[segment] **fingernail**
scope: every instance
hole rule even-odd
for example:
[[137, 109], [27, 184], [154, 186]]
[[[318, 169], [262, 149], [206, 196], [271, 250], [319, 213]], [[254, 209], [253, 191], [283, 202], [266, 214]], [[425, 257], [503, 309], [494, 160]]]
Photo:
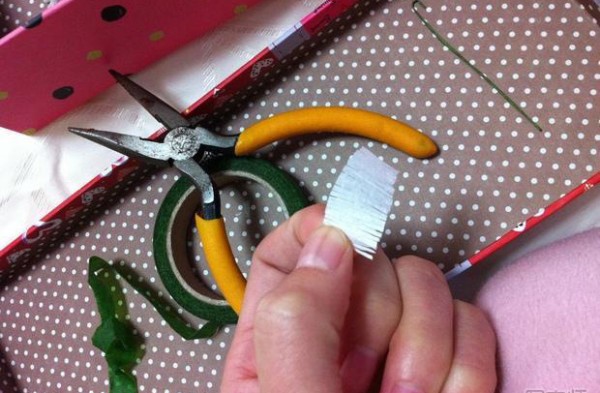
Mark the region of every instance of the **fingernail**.
[[344, 255], [351, 246], [346, 236], [339, 230], [330, 226], [322, 226], [311, 235], [304, 247], [298, 261], [297, 268], [304, 267], [316, 268], [326, 270], [335, 270], [339, 265]]
[[412, 385], [399, 384], [394, 386], [390, 393], [423, 393], [425, 392], [421, 389], [417, 388]]
[[[369, 386], [377, 369], [378, 361], [378, 355], [374, 350], [364, 347], [355, 347], [347, 354], [340, 370], [340, 374], [345, 387], [344, 391], [365, 391]], [[352, 384], [347, 387], [346, 384]]]

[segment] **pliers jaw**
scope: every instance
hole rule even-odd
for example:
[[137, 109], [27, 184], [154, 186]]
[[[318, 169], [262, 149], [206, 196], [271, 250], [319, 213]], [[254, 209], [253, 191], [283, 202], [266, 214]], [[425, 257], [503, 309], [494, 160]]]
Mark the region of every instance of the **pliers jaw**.
[[220, 155], [233, 155], [237, 138], [236, 136], [225, 136], [217, 135], [201, 127], [192, 128], [178, 127], [168, 132], [162, 142], [153, 141], [135, 136], [100, 130], [69, 127], [69, 131], [80, 136], [131, 157], [159, 166], [168, 166], [174, 162], [194, 158], [200, 163], [206, 162], [212, 157]]
[[92, 141], [122, 154], [156, 166], [169, 166], [171, 162], [171, 158], [172, 152], [169, 146], [162, 143], [148, 140], [135, 136], [100, 130], [69, 127], [70, 132]]
[[118, 83], [141, 105], [158, 121], [170, 130], [179, 127], [190, 127], [193, 125], [176, 110], [152, 93], [136, 83], [126, 76], [112, 69], [108, 71]]

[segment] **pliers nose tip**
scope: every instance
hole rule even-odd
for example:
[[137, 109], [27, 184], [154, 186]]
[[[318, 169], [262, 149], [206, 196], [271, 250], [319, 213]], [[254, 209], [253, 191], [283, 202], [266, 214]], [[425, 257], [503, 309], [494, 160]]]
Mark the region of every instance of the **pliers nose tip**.
[[125, 75], [113, 69], [109, 69], [108, 71], [113, 78], [118, 81], [121, 78], [125, 77]]
[[74, 134], [81, 136], [85, 136], [90, 134], [90, 129], [79, 128], [75, 127], [68, 127], [68, 131]]

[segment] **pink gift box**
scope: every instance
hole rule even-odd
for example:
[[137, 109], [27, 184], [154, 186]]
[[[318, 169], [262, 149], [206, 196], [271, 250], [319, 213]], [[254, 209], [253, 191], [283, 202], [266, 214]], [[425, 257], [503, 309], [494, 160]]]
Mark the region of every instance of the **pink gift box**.
[[[0, 57], [13, 59], [0, 74], [0, 126], [29, 133], [82, 104], [114, 83], [107, 70], [112, 68], [125, 73], [135, 73], [188, 42], [229, 19], [258, 1], [220, 1], [217, 6], [208, 1], [179, 0], [172, 2], [153, 2], [150, 8], [147, 2], [128, 0], [117, 6], [102, 3], [65, 0], [42, 14], [33, 27], [16, 29], [0, 40]], [[237, 92], [245, 88], [283, 61], [292, 51], [317, 33], [356, 2], [356, 0], [330, 0], [324, 2], [297, 22], [291, 29], [260, 51], [240, 68], [215, 86], [182, 112], [187, 116], [203, 116], [218, 108]], [[57, 233], [97, 201], [98, 197], [111, 189], [137, 168], [139, 164], [124, 159], [117, 161], [34, 223], [0, 251], [0, 275], [12, 270], [7, 267], [19, 265], [24, 259], [34, 256], [34, 251], [47, 245], [43, 240]], [[152, 135], [159, 138], [161, 129]], [[57, 47], [56, 42], [63, 42], [62, 47]], [[208, 6], [210, 13], [203, 12]]]
[[17, 28], [0, 40], [0, 56], [3, 60], [0, 69], [0, 126], [16, 131], [31, 133], [87, 101], [115, 83], [105, 70], [112, 68], [131, 73], [135, 73], [195, 38], [203, 35], [261, 0], [220, 0], [217, 7], [211, 0], [191, 0], [157, 1], [123, 0], [119, 2], [64, 0], [34, 18], [24, 27]]

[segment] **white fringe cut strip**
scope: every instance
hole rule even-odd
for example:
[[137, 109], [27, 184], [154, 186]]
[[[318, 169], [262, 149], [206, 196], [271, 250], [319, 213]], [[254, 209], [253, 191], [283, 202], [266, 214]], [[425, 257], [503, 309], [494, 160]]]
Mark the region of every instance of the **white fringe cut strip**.
[[367, 149], [363, 147], [352, 155], [336, 181], [329, 196], [325, 212], [324, 224], [334, 226], [344, 231], [352, 243], [357, 253], [369, 259], [373, 258], [380, 240], [393, 202], [394, 186], [399, 172], [379, 159]]

